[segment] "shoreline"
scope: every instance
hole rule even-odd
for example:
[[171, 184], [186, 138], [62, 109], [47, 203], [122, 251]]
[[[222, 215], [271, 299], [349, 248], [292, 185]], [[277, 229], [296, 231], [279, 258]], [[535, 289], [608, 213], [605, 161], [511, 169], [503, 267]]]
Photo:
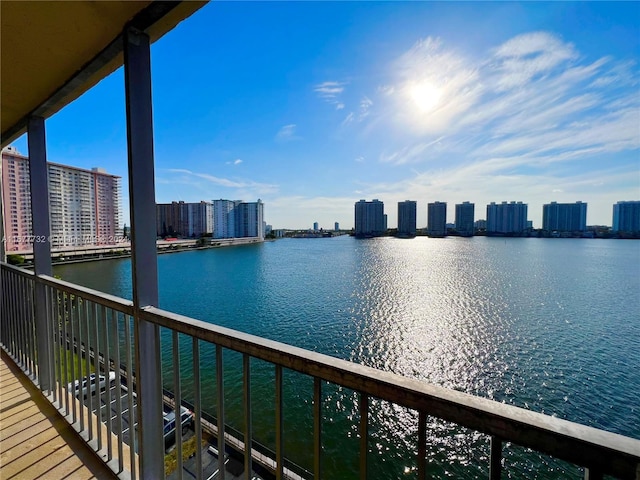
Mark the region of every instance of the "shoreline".
[[[55, 250], [51, 252], [52, 265], [64, 265], [80, 263], [127, 258], [131, 258], [131, 243], [117, 245], [101, 246], [91, 246], [75, 249]], [[210, 243], [202, 245], [198, 243], [201, 239], [193, 239], [169, 241], [163, 240], [158, 240], [156, 246], [158, 255], [236, 246], [249, 245], [262, 243], [266, 240], [257, 237], [244, 237], [240, 238], [219, 239], [207, 238]], [[33, 268], [33, 251], [20, 251], [18, 252], [6, 252], [7, 257], [11, 255], [18, 255], [25, 258], [25, 262], [17, 266], [28, 268]]]

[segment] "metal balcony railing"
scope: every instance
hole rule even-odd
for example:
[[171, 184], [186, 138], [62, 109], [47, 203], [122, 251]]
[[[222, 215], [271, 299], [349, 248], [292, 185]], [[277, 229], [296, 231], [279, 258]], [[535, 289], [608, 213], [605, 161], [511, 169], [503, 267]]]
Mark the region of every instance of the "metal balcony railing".
[[[501, 478], [503, 467], [503, 444], [510, 442], [572, 463], [585, 469], [585, 479], [601, 478], [606, 475], [627, 479], [640, 479], [640, 440], [630, 438], [414, 380], [284, 344], [207, 323], [152, 307], [135, 312], [132, 302], [2, 263], [1, 344], [37, 385], [44, 364], [53, 381], [47, 396], [86, 441], [121, 478], [146, 478], [139, 466], [136, 419], [144, 404], [137, 405], [136, 376], [162, 375], [163, 371], [148, 371], [139, 362], [136, 350], [137, 318], [159, 326], [170, 363], [164, 383], [172, 383], [173, 391], [165, 396], [165, 405], [173, 405], [179, 418], [177, 405], [188, 405], [193, 409], [196, 444], [201, 445], [204, 431], [217, 437], [217, 452], [225, 452], [226, 446], [244, 456], [244, 478], [250, 479], [256, 465], [279, 478], [323, 478], [322, 438], [323, 424], [323, 389], [327, 383], [353, 390], [358, 395], [359, 417], [356, 421], [360, 447], [358, 458], [361, 478], [367, 478], [368, 432], [372, 410], [381, 400], [416, 411], [418, 439], [415, 451], [418, 478], [426, 478], [427, 416], [432, 416], [487, 435], [490, 440], [489, 479]], [[283, 419], [286, 406], [283, 391], [283, 375], [289, 369], [312, 379], [313, 441], [313, 472], [298, 468], [285, 459]], [[274, 371], [275, 421], [275, 450], [271, 452], [253, 441], [251, 366], [255, 359], [268, 363]], [[242, 360], [242, 394], [243, 432], [235, 431], [226, 425], [224, 356], [228, 351], [238, 352]], [[34, 316], [36, 283], [44, 286], [49, 357], [43, 362], [38, 349]], [[201, 391], [202, 382], [215, 383], [216, 399], [215, 417], [204, 412]], [[69, 388], [77, 381], [91, 382], [92, 374], [105, 379], [104, 391], [99, 381], [94, 396]], [[201, 371], [201, 352], [205, 347], [213, 353], [216, 374]], [[185, 352], [192, 371], [192, 399], [183, 395]], [[177, 478], [182, 478], [183, 439], [181, 429], [176, 428]], [[153, 448], [164, 450], [164, 438], [152, 438]], [[202, 451], [196, 447], [196, 465], [202, 465]], [[225, 468], [220, 468], [215, 478], [225, 478]], [[203, 478], [203, 470], [197, 469], [196, 478]], [[110, 372], [115, 372], [113, 383], [109, 386]]]

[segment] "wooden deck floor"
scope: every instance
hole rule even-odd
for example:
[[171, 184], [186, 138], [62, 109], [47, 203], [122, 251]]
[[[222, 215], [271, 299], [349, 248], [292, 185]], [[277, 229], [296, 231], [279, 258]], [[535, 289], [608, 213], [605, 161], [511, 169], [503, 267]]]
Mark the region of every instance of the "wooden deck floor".
[[60, 479], [115, 479], [115, 476], [78, 437], [67, 423], [6, 354], [2, 350], [0, 364], [0, 476], [1, 480]]

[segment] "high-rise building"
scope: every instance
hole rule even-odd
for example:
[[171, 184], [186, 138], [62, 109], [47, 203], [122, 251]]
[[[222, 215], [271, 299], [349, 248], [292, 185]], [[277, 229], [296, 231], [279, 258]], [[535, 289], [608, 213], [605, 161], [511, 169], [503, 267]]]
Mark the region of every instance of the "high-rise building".
[[613, 205], [613, 209], [612, 230], [616, 232], [640, 232], [640, 201], [620, 201]]
[[[108, 174], [104, 170], [96, 168], [89, 170], [48, 162], [47, 171], [49, 195], [50, 235], [48, 239], [52, 248], [92, 245], [112, 245], [117, 243], [122, 234], [120, 223], [120, 177]], [[29, 158], [22, 155], [13, 147], [6, 147], [2, 152], [2, 192], [4, 209], [3, 213], [7, 251], [32, 250], [32, 244], [29, 240], [32, 235], [29, 169]]]
[[472, 236], [474, 233], [474, 218], [475, 204], [465, 201], [461, 204], [456, 204], [455, 219], [455, 228], [461, 236]]
[[210, 202], [202, 201], [198, 203], [186, 203], [182, 201], [176, 202], [175, 201], [167, 204], [156, 204], [157, 218], [157, 235], [165, 237], [168, 236], [199, 237], [203, 234], [213, 232], [213, 207]]
[[336, 232], [339, 231], [339, 222], [335, 222], [334, 225], [334, 229]]
[[513, 201], [509, 203], [505, 201], [500, 204], [493, 202], [487, 206], [487, 225], [486, 229], [488, 234], [497, 233], [502, 234], [521, 233], [527, 229], [527, 204]]
[[398, 236], [407, 237], [412, 237], [416, 235], [417, 201], [414, 201], [407, 200], [403, 202], [398, 202]]
[[364, 237], [381, 236], [386, 230], [385, 225], [384, 204], [380, 201], [375, 199], [370, 202], [362, 200], [355, 203], [355, 237]]
[[244, 202], [237, 200], [227, 200], [221, 199], [213, 201], [213, 234], [214, 238], [258, 237], [264, 239], [265, 232], [264, 211], [264, 203], [259, 199], [255, 202]]
[[264, 230], [264, 204], [259, 198], [256, 202], [240, 202], [236, 209], [236, 228], [235, 237], [257, 237], [263, 239], [265, 235]]
[[586, 231], [586, 226], [587, 204], [580, 201], [573, 203], [561, 203], [553, 202], [543, 205], [543, 230], [563, 232], [581, 232]]
[[313, 230], [317, 232], [319, 230], [319, 226], [318, 222], [314, 222], [313, 225]]
[[221, 199], [219, 200], [213, 200], [213, 218], [214, 223], [213, 230], [213, 238], [234, 238], [236, 231], [236, 207], [242, 202], [238, 200], [229, 200]]
[[428, 204], [427, 219], [427, 234], [432, 237], [445, 237], [447, 232], [446, 227], [446, 209], [447, 205], [446, 202], [442, 202], [436, 201], [436, 202]]

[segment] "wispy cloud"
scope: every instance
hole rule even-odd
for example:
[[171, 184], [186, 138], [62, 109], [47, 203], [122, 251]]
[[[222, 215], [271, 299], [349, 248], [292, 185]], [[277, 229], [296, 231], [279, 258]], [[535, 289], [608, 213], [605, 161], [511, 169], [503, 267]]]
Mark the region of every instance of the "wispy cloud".
[[321, 99], [332, 105], [334, 105], [336, 110], [341, 110], [345, 108], [345, 103], [339, 98], [345, 89], [346, 82], [332, 81], [327, 81], [314, 86], [314, 90]]
[[182, 174], [195, 179], [202, 179], [210, 183], [221, 187], [237, 189], [247, 189], [255, 191], [257, 194], [272, 193], [279, 191], [277, 185], [258, 182], [242, 179], [236, 179], [234, 180], [215, 176], [207, 173], [195, 172], [185, 169], [166, 169], [164, 170], [170, 173]]
[[225, 162], [225, 164], [230, 165], [238, 165], [244, 162], [243, 161], [242, 159], [236, 159], [232, 161], [229, 161]]
[[275, 136], [275, 140], [281, 142], [285, 142], [299, 139], [302, 138], [296, 135], [296, 124], [291, 124], [282, 126]]

